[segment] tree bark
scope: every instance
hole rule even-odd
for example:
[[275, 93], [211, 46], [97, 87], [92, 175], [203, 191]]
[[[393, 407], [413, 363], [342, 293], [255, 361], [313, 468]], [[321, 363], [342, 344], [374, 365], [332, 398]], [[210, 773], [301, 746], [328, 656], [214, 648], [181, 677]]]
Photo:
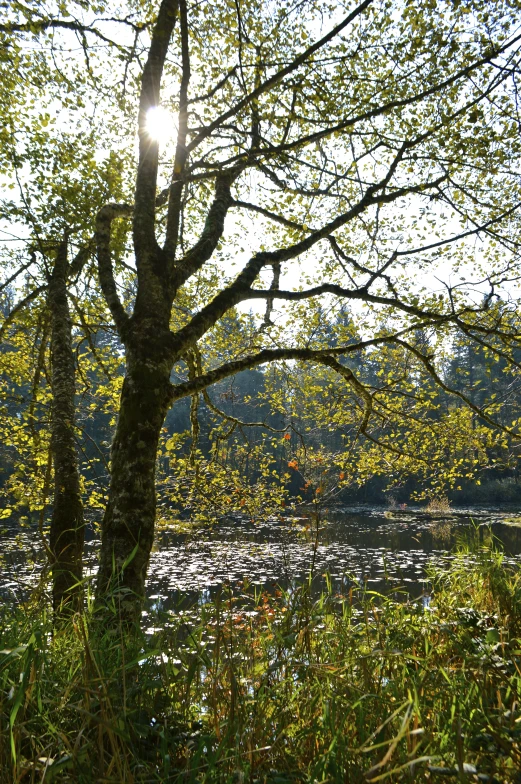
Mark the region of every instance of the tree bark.
[[50, 548], [53, 554], [52, 571], [52, 587], [53, 607], [55, 619], [81, 609], [83, 595], [82, 584], [82, 561], [84, 538], [84, 522], [77, 454], [74, 430], [75, 408], [75, 366], [72, 345], [72, 329], [67, 292], [67, 275], [68, 271], [67, 242], [66, 238], [58, 249], [48, 288], [48, 302], [51, 318], [51, 345], [52, 403], [51, 448], [54, 466], [54, 500], [50, 531]]
[[102, 539], [97, 586], [97, 605], [113, 603], [116, 616], [130, 621], [138, 619], [145, 590], [146, 575], [153, 542], [156, 506], [155, 478], [158, 443], [162, 425], [172, 400], [170, 374], [172, 366], [168, 322], [162, 326], [150, 318], [148, 327], [133, 321], [133, 335], [139, 335], [139, 343], [130, 336], [127, 346], [127, 369], [122, 391], [117, 425], [111, 452], [111, 478], [108, 501], [102, 527]]

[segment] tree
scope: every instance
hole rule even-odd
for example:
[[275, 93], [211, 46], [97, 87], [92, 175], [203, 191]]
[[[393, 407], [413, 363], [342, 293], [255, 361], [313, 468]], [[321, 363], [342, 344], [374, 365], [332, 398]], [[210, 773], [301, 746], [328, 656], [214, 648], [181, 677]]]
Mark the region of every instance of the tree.
[[[85, 311], [86, 303], [79, 303], [74, 294], [74, 280], [83, 269], [90, 252], [84, 247], [72, 260], [67, 234], [58, 245], [43, 241], [34, 252], [30, 269], [33, 280], [37, 275], [43, 283], [34, 287], [30, 281], [28, 294], [12, 301], [2, 326], [3, 349], [0, 362], [3, 396], [6, 403], [2, 428], [3, 441], [9, 451], [16, 450], [18, 460], [11, 467], [7, 489], [9, 498], [18, 497], [18, 506], [39, 512], [42, 537], [45, 508], [51, 484], [53, 484], [53, 502], [48, 544], [44, 538], [52, 574], [53, 606], [57, 619], [81, 607], [83, 594], [82, 580], [84, 531], [82, 488], [86, 475], [81, 477], [77, 445], [78, 414], [77, 394], [88, 390], [94, 367], [101, 365], [106, 374], [108, 366], [102, 360], [103, 351], [97, 346]], [[81, 323], [74, 327], [69, 303], [72, 298], [75, 313]], [[82, 419], [92, 418], [81, 404], [78, 411]], [[88, 352], [81, 351], [82, 342], [88, 342]], [[98, 383], [97, 393], [101, 396], [104, 388]], [[93, 483], [87, 481], [87, 485], [93, 493]], [[83, 376], [79, 382], [77, 370]]]
[[[109, 109], [106, 146], [125, 169], [121, 194], [134, 178], [134, 198], [90, 209], [82, 205], [82, 220], [92, 224], [97, 250], [99, 282], [125, 352], [126, 368], [111, 455], [111, 482], [103, 526], [97, 590], [99, 601], [115, 586], [123, 592], [123, 612], [134, 616], [142, 596], [154, 533], [156, 456], [165, 415], [177, 399], [197, 396], [213, 384], [241, 371], [284, 360], [311, 362], [335, 372], [360, 401], [359, 436], [369, 437], [374, 415], [373, 393], [342, 358], [372, 347], [387, 346], [408, 354], [443, 388], [447, 388], [434, 359], [413, 339], [422, 329], [459, 330], [486, 339], [492, 328], [508, 357], [517, 339], [511, 325], [494, 311], [494, 297], [516, 263], [519, 184], [512, 161], [520, 155], [514, 84], [519, 62], [518, 3], [434, 2], [423, 4], [364, 1], [356, 6], [310, 2], [272, 6], [250, 0], [195, 5], [184, 0], [164, 0], [143, 6], [129, 2], [121, 17], [110, 8], [111, 24], [136, 33], [133, 44], [112, 43], [119, 55], [97, 70], [91, 101], [102, 100]], [[249, 345], [236, 352], [233, 345], [213, 364], [196, 366], [189, 380], [173, 383], [172, 367], [189, 356], [239, 303], [254, 300], [264, 302], [264, 319]], [[84, 58], [90, 56], [89, 39], [108, 40], [97, 19], [87, 19], [79, 4], [69, 22], [39, 2], [32, 18], [16, 3], [9, 22], [0, 27], [9, 41], [46, 34], [79, 35]], [[360, 303], [356, 328], [361, 339], [332, 347], [312, 340], [304, 324], [315, 299]], [[117, 231], [118, 246], [131, 219], [135, 279], [132, 309], [119, 296], [112, 255]], [[176, 131], [176, 140], [162, 149], [149, 128], [161, 105]], [[123, 148], [120, 140], [135, 109], [140, 144], [136, 162]], [[447, 274], [441, 291], [421, 279], [445, 270], [458, 270], [465, 280], [452, 285]], [[464, 264], [470, 253], [483, 271], [479, 304], [471, 298], [477, 275]], [[286, 302], [276, 317], [275, 303]]]
[[[94, 247], [89, 212], [97, 202], [100, 207], [117, 187], [120, 172], [113, 158], [97, 166], [94, 155], [101, 145], [94, 128], [80, 136], [62, 131], [39, 96], [42, 85], [52, 85], [52, 95], [47, 95], [47, 101], [59, 101], [71, 124], [84, 95], [85, 79], [76, 65], [68, 75], [77, 77], [74, 98], [71, 98], [71, 84], [56, 61], [28, 54], [8, 35], [0, 60], [5, 91], [2, 95], [3, 133], [0, 142], [0, 168], [8, 186], [0, 207], [0, 216], [9, 223], [8, 242], [16, 241], [15, 248], [4, 253], [3, 261], [8, 277], [2, 288], [11, 287], [13, 297], [0, 330], [3, 343], [2, 365], [4, 390], [18, 386], [20, 404], [27, 396], [31, 399], [24, 415], [17, 409], [4, 422], [7, 443], [17, 446], [21, 464], [12, 473], [11, 490], [17, 484], [30, 510], [39, 510], [42, 519], [51, 483], [53, 487], [53, 505], [47, 549], [52, 576], [53, 606], [57, 617], [80, 607], [82, 600], [82, 566], [84, 535], [82, 484], [78, 458], [76, 397], [78, 389], [76, 357], [83, 340], [88, 343], [91, 358], [108, 373], [95, 346], [92, 310], [96, 311], [95, 296], [85, 294], [91, 276]], [[35, 31], [43, 30], [25, 7], [15, 4], [12, 9], [30, 16], [29, 26]], [[72, 324], [71, 307], [83, 334], [80, 339]], [[8, 196], [9, 191], [18, 192], [18, 199]], [[26, 362], [26, 353], [33, 354], [33, 361]], [[25, 274], [25, 282], [20, 288], [20, 275]], [[81, 372], [89, 373], [88, 360]]]

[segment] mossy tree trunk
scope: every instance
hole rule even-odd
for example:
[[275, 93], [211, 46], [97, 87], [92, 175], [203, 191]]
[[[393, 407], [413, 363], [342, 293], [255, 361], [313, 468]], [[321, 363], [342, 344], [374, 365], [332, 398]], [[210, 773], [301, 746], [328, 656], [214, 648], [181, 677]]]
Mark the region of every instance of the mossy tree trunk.
[[107, 599], [115, 602], [118, 617], [133, 619], [138, 616], [143, 597], [148, 564], [153, 542], [156, 510], [155, 478], [158, 443], [162, 426], [171, 401], [170, 369], [171, 362], [165, 349], [164, 330], [162, 340], [160, 326], [156, 324], [155, 334], [139, 348], [131, 338], [127, 350], [127, 370], [122, 390], [118, 420], [111, 451], [111, 478], [108, 501], [102, 526], [102, 540], [97, 589], [98, 599], [105, 603]]
[[53, 509], [50, 528], [50, 548], [52, 552], [52, 587], [53, 607], [56, 619], [80, 609], [82, 604], [82, 559], [84, 539], [84, 520], [74, 428], [75, 412], [75, 365], [72, 344], [72, 330], [67, 291], [68, 260], [67, 253], [67, 238], [58, 248], [48, 287], [48, 303], [51, 321], [52, 424], [51, 429], [51, 446], [54, 468], [54, 490]]

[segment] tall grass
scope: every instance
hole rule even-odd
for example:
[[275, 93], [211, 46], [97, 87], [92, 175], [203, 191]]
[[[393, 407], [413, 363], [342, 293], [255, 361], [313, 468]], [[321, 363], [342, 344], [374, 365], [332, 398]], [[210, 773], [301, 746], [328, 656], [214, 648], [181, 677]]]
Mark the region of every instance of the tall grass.
[[49, 617], [37, 606], [15, 612], [5, 607], [1, 615], [0, 698], [0, 782], [21, 782], [253, 782], [476, 781], [521, 782], [521, 575], [503, 565], [502, 554], [489, 545], [463, 549], [445, 570], [431, 570], [432, 598], [428, 609], [423, 602], [398, 602], [355, 586], [343, 597], [328, 590], [316, 600], [307, 585], [275, 596], [249, 589], [224, 590], [215, 602], [200, 605], [184, 615], [156, 617], [154, 634], [128, 633], [115, 627], [103, 632], [89, 615], [75, 618], [69, 626], [52, 634]]

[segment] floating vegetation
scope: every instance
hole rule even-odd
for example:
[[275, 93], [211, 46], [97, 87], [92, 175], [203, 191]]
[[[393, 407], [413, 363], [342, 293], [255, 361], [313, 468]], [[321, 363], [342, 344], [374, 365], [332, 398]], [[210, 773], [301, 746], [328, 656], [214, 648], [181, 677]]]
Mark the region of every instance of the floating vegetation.
[[517, 527], [521, 527], [521, 516], [516, 516], [514, 517], [505, 517], [503, 521], [505, 525]]
[[[498, 536], [508, 543], [509, 563], [521, 549], [521, 536], [509, 522], [513, 517], [512, 513], [468, 511], [452, 512], [450, 518], [434, 519], [425, 510], [409, 509], [390, 513], [385, 508], [373, 509], [358, 507], [329, 511], [319, 523], [318, 537], [314, 522], [310, 517], [280, 516], [255, 524], [248, 516], [224, 518], [211, 526], [187, 526], [182, 522], [160, 528], [152, 555], [147, 586], [149, 598], [147, 609], [159, 602], [163, 609], [183, 609], [195, 601], [210, 601], [224, 585], [235, 584], [245, 579], [257, 587], [273, 591], [278, 586], [293, 590], [307, 580], [311, 566], [315, 576], [313, 587], [316, 595], [325, 588], [325, 572], [335, 591], [343, 592], [353, 585], [365, 584], [378, 591], [405, 588], [413, 599], [422, 593], [428, 564], [435, 562], [445, 567], [451, 560], [450, 550], [464, 534], [475, 536], [474, 521], [491, 525]], [[4, 566], [0, 591], [8, 602], [20, 602], [38, 582], [44, 555], [37, 535], [25, 529], [21, 534], [13, 524], [3, 539]], [[98, 540], [91, 538], [86, 545], [86, 574], [95, 574]]]

